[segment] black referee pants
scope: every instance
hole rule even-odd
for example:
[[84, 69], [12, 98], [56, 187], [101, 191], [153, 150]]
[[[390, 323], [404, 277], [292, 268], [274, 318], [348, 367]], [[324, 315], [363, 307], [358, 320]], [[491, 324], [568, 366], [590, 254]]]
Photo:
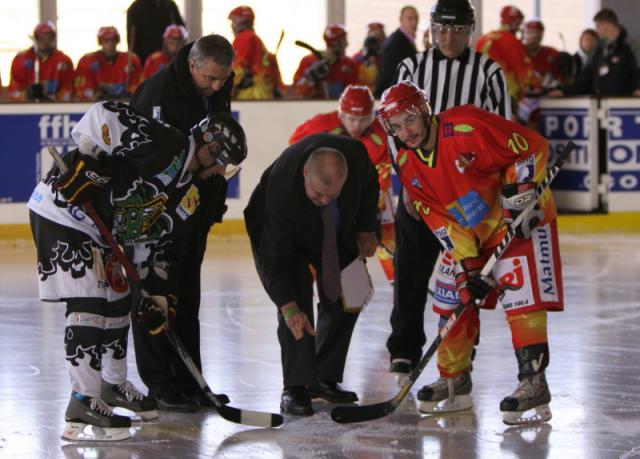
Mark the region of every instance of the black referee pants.
[[411, 360], [414, 366], [422, 357], [422, 348], [426, 341], [424, 329], [424, 313], [428, 290], [428, 283], [441, 248], [441, 244], [424, 222], [416, 220], [408, 214], [401, 196], [395, 217], [396, 249], [394, 257], [395, 280], [394, 287], [394, 304], [390, 319], [392, 332], [387, 341], [387, 348], [392, 359], [397, 358], [402, 358]]

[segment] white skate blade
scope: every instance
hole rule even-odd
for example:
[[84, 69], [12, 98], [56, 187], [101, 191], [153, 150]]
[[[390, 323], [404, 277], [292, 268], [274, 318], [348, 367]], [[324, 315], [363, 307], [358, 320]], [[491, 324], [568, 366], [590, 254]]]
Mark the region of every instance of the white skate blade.
[[472, 401], [471, 396], [467, 394], [468, 395], [461, 395], [455, 396], [453, 400], [446, 399], [439, 401], [419, 401], [418, 406], [419, 413], [428, 414], [437, 414], [459, 412], [468, 410], [472, 408]]
[[526, 411], [507, 411], [503, 412], [503, 422], [508, 425], [523, 425], [543, 422], [547, 422], [552, 418], [552, 414], [548, 404], [544, 404]]
[[131, 436], [128, 428], [106, 428], [82, 423], [72, 422], [67, 422], [61, 436], [62, 440], [75, 441], [104, 441], [106, 442], [128, 440]]

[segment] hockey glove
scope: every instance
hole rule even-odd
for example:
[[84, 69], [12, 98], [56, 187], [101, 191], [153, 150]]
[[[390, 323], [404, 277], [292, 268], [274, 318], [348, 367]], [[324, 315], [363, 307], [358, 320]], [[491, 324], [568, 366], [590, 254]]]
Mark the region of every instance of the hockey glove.
[[136, 320], [140, 323], [147, 329], [148, 333], [154, 336], [159, 334], [166, 330], [171, 329], [176, 313], [177, 298], [173, 295], [163, 296], [154, 296], [149, 297], [143, 297], [136, 311]]
[[455, 277], [456, 285], [461, 304], [467, 305], [482, 306], [486, 298], [492, 290], [497, 285], [494, 280], [486, 276], [481, 276], [481, 271], [486, 261], [485, 257], [471, 257], [461, 260], [456, 266], [456, 273]]
[[49, 99], [45, 94], [44, 90], [44, 86], [40, 83], [35, 83], [27, 87], [26, 94], [27, 100], [31, 101]]
[[67, 172], [62, 174], [55, 182], [54, 187], [57, 189], [67, 202], [77, 205], [90, 199], [94, 192], [99, 188], [103, 187], [109, 183], [111, 179], [112, 171], [110, 167], [101, 161], [97, 161], [92, 156], [82, 155], [77, 155], [77, 160], [72, 164]]
[[[502, 186], [501, 191], [501, 203], [504, 221], [508, 224], [511, 225], [530, 203], [537, 200], [536, 189], [536, 184], [533, 182], [519, 182]], [[520, 238], [526, 239], [531, 236], [531, 230], [538, 226], [545, 216], [537, 203], [532, 210], [524, 219], [521, 224], [514, 228], [516, 236]]]
[[308, 69], [306, 70], [304, 75], [306, 79], [313, 83], [321, 81], [325, 79], [329, 73], [330, 69], [330, 65], [328, 59], [322, 59], [312, 63]]
[[237, 86], [238, 89], [246, 89], [252, 87], [254, 84], [254, 78], [252, 74], [250, 73], [245, 73], [241, 79], [240, 80]]

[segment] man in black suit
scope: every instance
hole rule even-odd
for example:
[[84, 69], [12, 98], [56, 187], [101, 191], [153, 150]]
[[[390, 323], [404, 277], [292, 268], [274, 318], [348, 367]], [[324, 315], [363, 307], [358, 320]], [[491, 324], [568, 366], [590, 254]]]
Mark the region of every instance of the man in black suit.
[[[281, 348], [284, 383], [281, 405], [282, 412], [298, 415], [313, 415], [311, 398], [322, 398], [331, 402], [353, 402], [358, 400], [357, 394], [340, 389], [349, 343], [359, 313], [344, 312], [340, 293], [333, 290], [340, 282], [330, 283], [328, 243], [331, 237], [337, 247], [336, 273], [358, 257], [368, 257], [374, 254], [377, 244], [375, 233], [377, 201], [379, 190], [376, 171], [363, 144], [352, 138], [322, 133], [309, 136], [287, 148], [263, 174], [244, 213], [258, 274], [270, 298], [278, 307], [278, 336]], [[313, 277], [308, 265], [315, 269], [319, 296], [317, 331], [313, 328]], [[327, 237], [327, 231], [336, 234]]]
[[410, 56], [414, 56], [417, 52], [415, 41], [419, 17], [415, 7], [407, 5], [401, 9], [400, 18], [400, 27], [390, 35], [385, 41], [382, 48], [381, 55], [380, 67], [376, 82], [375, 97], [379, 98], [386, 89], [394, 84], [394, 77], [397, 66], [402, 60]]

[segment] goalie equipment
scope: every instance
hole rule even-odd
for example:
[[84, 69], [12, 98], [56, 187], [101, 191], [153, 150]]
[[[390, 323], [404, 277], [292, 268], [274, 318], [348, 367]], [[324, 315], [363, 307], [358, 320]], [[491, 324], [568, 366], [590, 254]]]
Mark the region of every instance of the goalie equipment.
[[110, 384], [102, 379], [101, 388], [101, 399], [107, 404], [112, 407], [118, 407], [126, 409], [133, 412], [140, 417], [144, 421], [156, 419], [158, 414], [155, 401], [141, 393], [129, 380], [121, 384]]
[[[501, 204], [504, 221], [511, 226], [515, 220], [531, 202], [537, 201], [536, 186], [535, 182], [520, 182], [501, 186]], [[539, 205], [536, 205], [521, 223], [514, 228], [516, 236], [521, 238], [526, 239], [531, 237], [531, 231], [539, 225], [543, 219], [544, 215]]]
[[472, 405], [470, 394], [472, 390], [472, 381], [469, 371], [464, 370], [461, 374], [451, 378], [440, 377], [437, 381], [430, 385], [425, 386], [418, 392], [417, 397], [419, 402], [418, 409], [421, 413], [428, 414], [432, 414], [462, 411], [470, 409]]
[[247, 157], [247, 147], [245, 134], [243, 129], [239, 123], [228, 114], [218, 112], [209, 115], [190, 130], [195, 140], [198, 147], [207, 144], [217, 143], [219, 147], [215, 155], [215, 163], [222, 166], [231, 164], [237, 166]]
[[339, 112], [342, 113], [354, 116], [365, 116], [369, 115], [373, 112], [374, 100], [370, 90], [367, 86], [361, 85], [348, 85], [340, 96], [339, 103]]
[[131, 423], [130, 418], [114, 414], [109, 406], [100, 398], [84, 396], [76, 392], [73, 392], [65, 413], [66, 424], [62, 434], [62, 439], [72, 441], [121, 441], [131, 437], [129, 430]]

